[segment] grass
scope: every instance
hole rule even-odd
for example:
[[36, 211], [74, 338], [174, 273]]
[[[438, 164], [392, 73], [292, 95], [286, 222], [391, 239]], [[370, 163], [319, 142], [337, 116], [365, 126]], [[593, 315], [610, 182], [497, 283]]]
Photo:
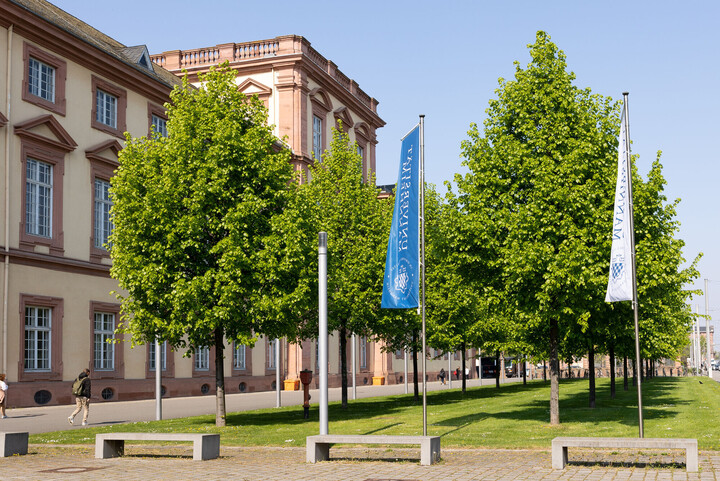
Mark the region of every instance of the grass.
[[[469, 389], [465, 395], [458, 390], [428, 392], [428, 435], [441, 435], [443, 447], [526, 448], [549, 448], [552, 438], [559, 436], [610, 436], [633, 437], [638, 435], [636, 387], [624, 392], [621, 379], [617, 386], [617, 399], [610, 400], [608, 378], [597, 380], [596, 409], [588, 408], [587, 380], [562, 380], [560, 387], [560, 426], [549, 426], [549, 383], [534, 381], [527, 384], [504, 384], [500, 389], [490, 386]], [[233, 413], [227, 414], [227, 427], [216, 428], [214, 415], [71, 430], [31, 435], [30, 443], [59, 444], [92, 444], [96, 433], [123, 431], [221, 433], [223, 446], [305, 446], [305, 436], [319, 433], [317, 404], [310, 409], [310, 420], [303, 420], [302, 407], [298, 406]], [[700, 384], [699, 378], [656, 378], [643, 384], [643, 406], [645, 437], [697, 438], [701, 450], [720, 450], [720, 384], [710, 381]], [[422, 434], [422, 401], [416, 402], [411, 394], [350, 401], [349, 409], [343, 410], [337, 402], [329, 405], [330, 433], [408, 435]]]

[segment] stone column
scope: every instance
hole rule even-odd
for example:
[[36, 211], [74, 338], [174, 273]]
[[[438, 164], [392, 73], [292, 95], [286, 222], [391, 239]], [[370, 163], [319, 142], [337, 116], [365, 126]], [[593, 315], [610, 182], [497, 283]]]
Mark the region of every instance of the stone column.
[[372, 385], [384, 385], [385, 383], [388, 372], [387, 365], [387, 354], [382, 350], [385, 345], [383, 341], [377, 339], [374, 341], [373, 358], [373, 370]]
[[287, 377], [284, 381], [284, 390], [291, 391], [299, 390], [300, 386], [300, 372], [302, 369], [302, 358], [303, 350], [301, 345], [297, 343], [287, 343], [288, 349], [288, 366]]

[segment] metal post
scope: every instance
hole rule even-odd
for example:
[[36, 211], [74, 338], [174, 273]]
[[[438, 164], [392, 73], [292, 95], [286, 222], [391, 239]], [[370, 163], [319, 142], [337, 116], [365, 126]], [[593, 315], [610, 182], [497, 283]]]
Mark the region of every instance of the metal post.
[[424, 167], [424, 115], [420, 115], [420, 131], [419, 135], [420, 149], [420, 179], [419, 177], [420, 203], [420, 251], [421, 269], [421, 295], [422, 317], [422, 377], [423, 383], [423, 436], [427, 436], [427, 400], [426, 363], [427, 359], [426, 350], [426, 323], [425, 300], [425, 249], [424, 236], [425, 232], [424, 205], [424, 190], [425, 186]]
[[631, 238], [632, 258], [633, 301], [635, 340], [636, 358], [638, 407], [639, 425], [639, 437], [644, 438], [644, 425], [642, 409], [642, 400], [641, 377], [640, 370], [642, 369], [640, 352], [639, 337], [638, 302], [636, 272], [636, 257], [634, 235], [634, 223], [632, 185], [632, 165], [630, 151], [629, 117], [628, 100], [629, 92], [624, 92], [624, 118], [626, 134], [626, 166], [628, 178], [628, 188], [629, 208], [630, 226], [629, 233]]
[[407, 349], [404, 349], [404, 393], [407, 394], [409, 393], [408, 380], [408, 354]]
[[318, 290], [319, 300], [319, 335], [318, 339], [319, 369], [319, 398], [320, 435], [324, 435], [328, 434], [328, 337], [327, 314], [327, 232], [319, 232], [318, 260], [319, 280]]
[[448, 357], [448, 389], [452, 389], [452, 377], [451, 358], [451, 353], [449, 352], [447, 353]]
[[156, 420], [162, 420], [162, 390], [161, 375], [162, 377], [161, 368], [161, 344], [159, 338], [156, 338], [155, 343], [155, 372], [156, 388], [155, 386], [156, 394]]
[[353, 333], [351, 339], [351, 356], [352, 386], [352, 398], [353, 400], [357, 399], [356, 372], [356, 368], [357, 358], [356, 353], [357, 337], [355, 333]]
[[707, 357], [707, 363], [708, 377], [712, 378], [712, 368], [711, 364], [712, 354], [712, 345], [710, 337], [710, 315], [709, 308], [708, 285], [708, 279], [705, 279], [705, 303], [706, 325], [706, 335]]
[[275, 342], [275, 357], [276, 379], [276, 408], [281, 407], [281, 377], [280, 354], [280, 341], [277, 337], [274, 342]]
[[[700, 370], [701, 349], [700, 344], [699, 317], [696, 317], [694, 324], [695, 332], [695, 344], [694, 361], [695, 375], [697, 376]], [[699, 304], [696, 304], [696, 314], [700, 315], [699, 314]]]

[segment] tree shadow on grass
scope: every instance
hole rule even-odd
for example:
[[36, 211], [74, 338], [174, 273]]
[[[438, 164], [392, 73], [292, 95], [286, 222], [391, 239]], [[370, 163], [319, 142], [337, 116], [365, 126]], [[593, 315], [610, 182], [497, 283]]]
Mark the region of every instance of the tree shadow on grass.
[[[637, 426], [637, 402], [636, 391], [619, 391], [614, 400], [604, 396], [605, 392], [598, 390], [596, 394], [596, 408], [588, 408], [588, 391], [579, 386], [587, 383], [586, 378], [576, 380], [565, 380], [561, 383], [560, 418], [563, 423], [584, 423], [601, 424], [607, 422], [617, 422], [630, 426]], [[529, 400], [521, 406], [511, 406], [506, 410], [498, 412], [477, 412], [449, 418], [433, 424], [441, 426], [462, 426], [480, 421], [486, 418], [535, 421], [542, 423], [549, 423], [549, 387], [540, 385], [548, 391], [547, 398]], [[675, 378], [655, 378], [652, 382], [643, 384], [643, 418], [650, 421], [677, 417], [679, 411], [668, 407], [690, 404], [674, 395], [679, 381]], [[527, 389], [522, 390], [516, 389], [515, 393], [521, 393]], [[568, 387], [575, 392], [567, 393]], [[562, 386], [566, 387], [564, 393]]]
[[[455, 405], [462, 402], [468, 402], [468, 412], [462, 415], [433, 421], [432, 425], [458, 428], [490, 418], [537, 421], [541, 423], [549, 423], [549, 383], [534, 381], [527, 384], [507, 384], [498, 389], [493, 386], [470, 388], [464, 394], [460, 390], [428, 392], [428, 408]], [[617, 422], [633, 426], [637, 424], [637, 396], [634, 388], [624, 392], [621, 382], [616, 384], [618, 388], [615, 400], [609, 398], [609, 383], [600, 380], [596, 395], [596, 408], [592, 409], [588, 407], [587, 379], [561, 380], [560, 416], [563, 423], [592, 423]], [[378, 398], [369, 398], [351, 401], [347, 409], [342, 409], [339, 402], [330, 403], [328, 417], [333, 422], [380, 421], [384, 418], [395, 421], [407, 410], [421, 408], [421, 402], [416, 401], [412, 394]], [[319, 418], [318, 405], [312, 405], [309, 419], [304, 419], [302, 406], [295, 406], [278, 409], [229, 413], [226, 418], [227, 426], [245, 426], [302, 425], [314, 426]], [[676, 378], [655, 378], [651, 381], [643, 383], [643, 412], [646, 420], [656, 420], [676, 417], [679, 412], [671, 407], [688, 403], [674, 394], [680, 381]], [[474, 406], [486, 400], [496, 402], [499, 398], [507, 402], [507, 411], [489, 412]], [[403, 423], [394, 422], [386, 424], [376, 423], [372, 432], [383, 430]], [[206, 425], [214, 422], [214, 417], [206, 416], [199, 419], [197, 424]], [[520, 398], [516, 403], [514, 397]]]

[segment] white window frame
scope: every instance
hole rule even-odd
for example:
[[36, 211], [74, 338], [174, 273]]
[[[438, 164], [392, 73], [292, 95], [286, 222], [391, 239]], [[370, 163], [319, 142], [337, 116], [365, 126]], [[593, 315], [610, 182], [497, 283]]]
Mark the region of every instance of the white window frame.
[[367, 369], [367, 336], [361, 336], [359, 340], [359, 367], [362, 368]]
[[94, 370], [99, 371], [113, 371], [115, 368], [115, 344], [110, 341], [114, 338], [115, 320], [115, 314], [104, 312], [94, 312]]
[[[149, 346], [149, 371], [155, 371], [155, 354], [156, 342], [153, 341]], [[161, 371], [167, 371], [167, 343], [166, 341], [161, 344]]]
[[322, 138], [323, 120], [319, 117], [313, 114], [312, 119], [312, 125], [313, 155], [317, 161], [322, 161]]
[[[27, 157], [26, 164], [26, 192], [25, 215], [25, 229], [27, 234], [48, 238], [52, 238], [53, 196], [53, 165], [49, 163]], [[45, 169], [46, 178], [42, 178], [41, 168]]]
[[55, 88], [56, 68], [31, 56], [28, 60], [28, 92], [33, 95], [52, 103], [55, 103]]
[[114, 129], [117, 129], [118, 97], [103, 90], [98, 88], [96, 92], [96, 121]]
[[247, 346], [243, 344], [236, 344], [233, 353], [233, 365], [234, 369], [241, 370], [246, 370], [246, 355], [247, 353], [246, 348]]
[[267, 370], [275, 370], [276, 368], [275, 357], [277, 356], [275, 355], [277, 344], [276, 339], [269, 339], [267, 343]]
[[209, 354], [210, 350], [207, 346], [196, 348], [195, 355], [195, 371], [210, 371], [210, 358]]
[[[25, 338], [24, 347], [24, 371], [29, 372], [44, 372], [51, 371], [52, 349], [52, 308], [48, 307], [32, 306], [25, 306], [25, 325], [24, 334]], [[46, 325], [41, 325], [38, 321], [41, 319], [46, 319]], [[45, 315], [41, 318], [39, 315], [41, 312]], [[44, 343], [45, 347], [41, 347]]]
[[154, 132], [158, 133], [163, 137], [168, 137], [167, 128], [167, 120], [164, 118], [154, 114], [151, 114], [151, 124], [153, 127]]
[[110, 215], [110, 211], [112, 204], [109, 191], [110, 187], [110, 182], [99, 178], [95, 178], [94, 185], [94, 244], [96, 248], [108, 250], [109, 245], [109, 237], [112, 231], [113, 227]]

